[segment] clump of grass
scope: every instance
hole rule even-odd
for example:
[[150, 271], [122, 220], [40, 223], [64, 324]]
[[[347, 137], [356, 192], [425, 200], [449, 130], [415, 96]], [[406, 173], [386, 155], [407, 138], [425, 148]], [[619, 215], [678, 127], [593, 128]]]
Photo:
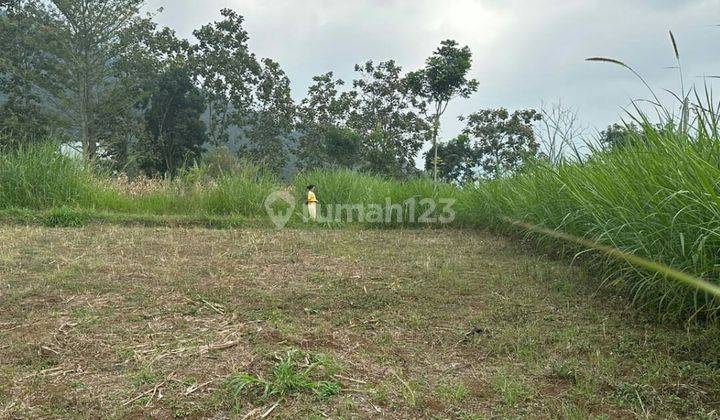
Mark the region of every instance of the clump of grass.
[[24, 146], [12, 151], [0, 155], [0, 208], [21, 208], [44, 209], [65, 206], [91, 206], [96, 192], [93, 175], [90, 169], [79, 161], [60, 154], [56, 145], [48, 144]]
[[50, 210], [45, 216], [43, 220], [43, 225], [50, 227], [77, 227], [85, 225], [88, 221], [92, 219], [92, 214], [89, 210], [66, 208], [68, 207], [62, 207]]
[[[243, 218], [269, 221], [264, 202], [271, 193], [281, 190], [291, 190], [297, 207], [290, 225], [304, 226], [302, 212], [306, 192], [305, 186], [312, 183], [317, 184], [321, 201], [321, 211], [329, 205], [342, 205], [346, 208], [332, 215], [332, 225], [363, 222], [368, 225], [403, 226], [418, 222], [424, 214], [428, 216], [422, 224], [432, 224], [432, 220], [447, 215], [441, 199], [453, 198], [457, 191], [455, 186], [435, 184], [426, 177], [405, 181], [348, 170], [324, 170], [301, 174], [290, 187], [282, 185], [278, 178], [247, 162], [236, 160], [230, 165], [213, 161], [199, 164], [182, 171], [173, 179], [150, 179], [142, 177], [135, 181], [122, 177], [114, 178], [90, 164], [60, 152], [56, 144], [47, 143], [28, 146], [6, 154], [0, 154], [0, 210], [8, 211], [18, 209], [49, 211], [58, 213], [46, 222], [50, 225], [79, 226], [67, 218], [72, 212], [90, 214], [110, 213], [130, 216], [182, 216], [198, 218]], [[354, 206], [362, 207], [365, 217], [360, 217]], [[377, 209], [374, 219], [368, 212]], [[65, 223], [60, 218], [68, 219]]]
[[280, 401], [301, 394], [310, 394], [320, 399], [327, 399], [339, 394], [342, 390], [339, 382], [332, 379], [329, 370], [331, 370], [325, 358], [303, 353], [296, 349], [290, 349], [269, 369], [267, 378], [247, 373], [241, 373], [233, 376], [228, 380], [227, 385], [232, 396], [236, 402], [240, 402], [244, 396], [267, 401], [272, 399]]
[[226, 172], [213, 167], [200, 165], [188, 169], [174, 179], [140, 180], [139, 188], [125, 179], [114, 180], [93, 165], [62, 153], [53, 142], [37, 145], [29, 145], [0, 155], [0, 209], [24, 209], [43, 210], [64, 208], [81, 209], [91, 212], [112, 212], [129, 214], [207, 216], [265, 216], [263, 201], [270, 192], [280, 188], [276, 178], [261, 171], [249, 164]]

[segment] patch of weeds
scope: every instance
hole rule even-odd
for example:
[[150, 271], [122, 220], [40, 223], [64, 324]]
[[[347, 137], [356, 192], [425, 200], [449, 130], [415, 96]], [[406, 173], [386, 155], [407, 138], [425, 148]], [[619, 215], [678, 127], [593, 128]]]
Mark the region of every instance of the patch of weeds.
[[373, 390], [372, 394], [372, 398], [375, 403], [382, 406], [388, 406], [391, 401], [390, 391], [391, 387], [388, 383], [382, 381], [377, 388]]
[[182, 315], [194, 317], [199, 315], [200, 311], [200, 307], [194, 303], [186, 303], [188, 304], [176, 305], [179, 307], [176, 309], [174, 309], [174, 312], [181, 313]]
[[134, 356], [134, 352], [132, 349], [128, 348], [121, 347], [115, 349], [115, 354], [119, 362], [120, 363], [132, 359]]
[[185, 418], [189, 417], [192, 413], [191, 411], [181, 408], [176, 408], [173, 413], [173, 417], [176, 418]]
[[81, 389], [86, 388], [86, 384], [83, 381], [79, 380], [72, 380], [74, 381], [70, 381], [69, 386], [77, 390]]
[[554, 378], [574, 384], [577, 383], [578, 373], [576, 368], [565, 362], [557, 361], [552, 364], [551, 369], [551, 374]]
[[417, 404], [417, 387], [415, 383], [406, 381], [396, 373], [393, 371], [392, 373], [402, 386], [401, 390], [401, 394], [406, 403], [411, 407], [415, 407]]
[[579, 420], [586, 419], [589, 417], [587, 412], [586, 412], [581, 408], [571, 402], [563, 402], [559, 408], [559, 417], [569, 420]]
[[143, 366], [134, 373], [131, 379], [134, 386], [138, 387], [144, 384], [154, 385], [157, 382], [158, 378], [151, 367], [146, 365], [147, 366]]
[[657, 391], [649, 385], [645, 384], [623, 382], [616, 386], [613, 395], [619, 403], [629, 407], [637, 407], [645, 411], [647, 407], [655, 404], [659, 399]]
[[350, 397], [344, 397], [339, 401], [338, 406], [340, 407], [346, 412], [351, 413], [355, 412], [356, 408], [356, 405], [354, 400]]
[[60, 363], [55, 355], [44, 353], [40, 351], [37, 345], [29, 343], [14, 345], [5, 354], [9, 358], [16, 360], [16, 365], [19, 366], [31, 367], [37, 370], [41, 370], [57, 366]]
[[311, 354], [307, 354], [295, 349], [290, 349], [270, 368], [267, 378], [249, 373], [243, 373], [232, 376], [227, 382], [227, 386], [238, 407], [242, 397], [247, 396], [265, 401], [272, 399], [282, 401], [287, 398], [303, 394], [311, 394], [320, 399], [328, 399], [337, 395], [341, 392], [341, 386], [339, 382], [332, 379], [326, 365], [330, 365], [325, 357], [317, 357]]
[[313, 274], [309, 277], [309, 281], [316, 284], [323, 285], [332, 285], [336, 282], [334, 277], [322, 274]]
[[530, 397], [530, 391], [526, 388], [522, 382], [516, 379], [512, 378], [502, 372], [492, 380], [492, 385], [494, 389], [500, 397], [505, 405], [512, 406], [524, 401]]
[[92, 219], [92, 213], [88, 211], [84, 210], [71, 209], [66, 207], [61, 207], [52, 210], [46, 214], [43, 220], [43, 225], [50, 227], [77, 227], [86, 225]]
[[279, 326], [284, 324], [290, 321], [288, 317], [286, 317], [282, 310], [277, 308], [273, 308], [265, 317], [267, 321], [275, 326]]
[[81, 306], [72, 309], [72, 314], [76, 321], [78, 321], [84, 327], [92, 327], [96, 325], [99, 321], [99, 317], [96, 312], [92, 307], [86, 306]]
[[436, 388], [436, 392], [439, 397], [448, 402], [457, 404], [461, 403], [469, 397], [471, 393], [469, 389], [463, 384], [439, 384]]
[[716, 410], [708, 411], [704, 408], [699, 408], [697, 412], [695, 413], [694, 413], [696, 417], [697, 418], [701, 420], [713, 420], [717, 419], [718, 413]]

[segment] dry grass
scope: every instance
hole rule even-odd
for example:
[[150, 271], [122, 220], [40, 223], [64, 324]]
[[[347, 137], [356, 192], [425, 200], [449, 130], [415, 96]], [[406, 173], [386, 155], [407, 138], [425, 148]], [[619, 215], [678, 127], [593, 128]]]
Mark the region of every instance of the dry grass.
[[143, 175], [131, 179], [124, 173], [114, 178], [104, 179], [108, 187], [113, 188], [121, 193], [131, 197], [138, 197], [149, 196], [162, 191], [168, 188], [169, 181], [161, 179], [147, 177]]
[[[524, 254], [508, 241], [485, 233], [429, 230], [389, 231], [349, 230], [228, 230], [127, 228], [95, 226], [79, 229], [51, 229], [35, 227], [0, 227], [0, 417], [236, 417], [362, 416], [465, 418], [498, 416], [569, 417], [716, 417], [720, 406], [720, 341], [718, 332], [657, 325], [609, 296], [595, 294], [582, 274], [541, 257]], [[323, 399], [306, 392], [281, 400], [233, 399], [226, 380], [239, 372], [266, 379], [279, 357], [292, 348], [322, 362], [324, 375], [343, 386], [340, 395]]]

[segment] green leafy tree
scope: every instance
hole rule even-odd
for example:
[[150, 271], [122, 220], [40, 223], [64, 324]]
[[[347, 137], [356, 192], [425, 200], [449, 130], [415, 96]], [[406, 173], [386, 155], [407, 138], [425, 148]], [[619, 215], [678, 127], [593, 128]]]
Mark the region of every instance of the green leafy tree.
[[262, 59], [262, 69], [256, 91], [256, 108], [251, 114], [247, 135], [249, 152], [254, 161], [276, 173], [280, 173], [287, 164], [289, 157], [288, 141], [294, 127], [295, 105], [291, 97], [290, 80], [277, 63], [270, 59]]
[[350, 129], [346, 128], [331, 127], [325, 131], [324, 140], [324, 155], [327, 156], [329, 164], [335, 167], [346, 168], [359, 168], [362, 157], [362, 137], [357, 133]]
[[625, 147], [635, 139], [641, 138], [642, 134], [638, 127], [634, 123], [622, 124], [615, 123], [615, 124], [610, 125], [599, 134], [599, 141], [600, 145], [607, 149], [612, 149]]
[[[440, 126], [440, 119], [453, 99], [458, 97], [467, 98], [478, 89], [478, 82], [474, 79], [468, 79], [467, 76], [472, 64], [472, 54], [468, 46], [460, 48], [455, 40], [445, 40], [432, 56], [427, 59], [423, 69], [410, 73], [407, 78], [409, 86], [418, 95], [426, 99], [430, 107], [432, 124], [432, 145], [434, 152], [438, 152], [437, 141]], [[434, 181], [438, 179], [437, 156], [434, 156], [433, 173]]]
[[[477, 172], [479, 164], [478, 155], [469, 137], [464, 134], [462, 134], [457, 137], [444, 144], [438, 142], [438, 166], [439, 178], [445, 181], [460, 184], [467, 184], [477, 181]], [[435, 150], [431, 149], [425, 154], [425, 169], [430, 173], [434, 168], [434, 164]]]
[[186, 67], [178, 65], [170, 68], [161, 75], [157, 83], [157, 89], [150, 99], [150, 103], [145, 115], [145, 121], [151, 136], [143, 146], [146, 152], [142, 168], [149, 174], [158, 173], [174, 175], [183, 163], [197, 159], [202, 151], [202, 145], [207, 141], [205, 124], [201, 119], [205, 106], [201, 93], [193, 82], [191, 73]]
[[467, 123], [463, 133], [473, 139], [479, 165], [488, 176], [496, 178], [505, 173], [517, 170], [522, 164], [526, 158], [536, 156], [539, 148], [534, 131], [534, 122], [541, 120], [541, 114], [532, 109], [515, 111], [511, 113], [503, 108], [482, 110], [469, 115], [466, 119]]
[[339, 91], [344, 84], [343, 80], [334, 78], [333, 73], [329, 72], [313, 78], [314, 84], [310, 86], [306, 97], [302, 100], [298, 109], [298, 129], [299, 133], [297, 153], [298, 165], [301, 169], [316, 168], [331, 166], [333, 159], [327, 155], [328, 151], [326, 147], [328, 134], [334, 130], [348, 128], [347, 122], [354, 102], [353, 94]]
[[32, 22], [23, 11], [22, 4], [18, 1], [13, 2], [4, 2], [0, 7], [0, 43], [3, 47], [0, 51], [0, 97], [4, 97], [0, 109], [0, 140], [2, 146], [14, 146], [31, 141], [42, 140], [50, 135], [50, 127], [58, 125], [52, 116], [42, 104], [42, 99], [37, 91], [33, 87], [30, 76], [42, 58], [41, 52], [31, 46], [29, 42], [30, 35], [34, 29]]
[[428, 140], [431, 127], [423, 117], [427, 104], [413, 92], [407, 81], [401, 74], [402, 69], [391, 60], [375, 64], [371, 61], [354, 67], [359, 76], [353, 83], [353, 103], [348, 124], [365, 139], [363, 146], [364, 164], [366, 170], [393, 176], [406, 176], [414, 167], [414, 161], [424, 142]]
[[216, 146], [226, 143], [229, 139], [229, 131], [231, 124], [241, 128], [246, 126], [254, 105], [254, 94], [261, 68], [254, 54], [250, 52], [247, 42], [249, 38], [247, 31], [243, 27], [243, 17], [231, 9], [221, 9], [222, 20], [201, 27], [192, 33], [198, 42], [193, 49], [191, 60], [197, 78], [200, 82], [207, 106], [207, 123], [210, 142]]
[[187, 68], [191, 48], [188, 41], [177, 37], [174, 31], [168, 28], [158, 28], [157, 24], [144, 18], [134, 24], [123, 35], [123, 42], [129, 47], [116, 65], [118, 73], [124, 74], [120, 80], [128, 90], [136, 89], [134, 95], [137, 99], [135, 106], [124, 111], [102, 115], [98, 135], [103, 145], [102, 156], [115, 170], [135, 171], [137, 163], [146, 161], [148, 157], [142, 154], [151, 152], [144, 147], [143, 140], [147, 140], [147, 130], [144, 119], [137, 117], [146, 113], [151, 95], [156, 95], [159, 82], [170, 69]]
[[123, 73], [118, 71], [118, 65], [130, 47], [123, 40], [123, 35], [140, 20], [139, 9], [144, 0], [50, 0], [18, 2], [15, 8], [15, 17], [27, 23], [22, 25], [30, 30], [22, 41], [27, 56], [35, 57], [31, 65], [18, 68], [12, 59], [3, 59], [3, 72], [17, 78], [32, 86], [32, 91], [36, 92], [44, 106], [49, 106], [71, 135], [79, 139], [85, 156], [89, 159], [96, 158], [99, 145], [98, 133], [103, 123], [102, 117], [119, 113], [131, 108], [136, 101], [137, 89], [131, 89], [133, 78], [127, 79]]

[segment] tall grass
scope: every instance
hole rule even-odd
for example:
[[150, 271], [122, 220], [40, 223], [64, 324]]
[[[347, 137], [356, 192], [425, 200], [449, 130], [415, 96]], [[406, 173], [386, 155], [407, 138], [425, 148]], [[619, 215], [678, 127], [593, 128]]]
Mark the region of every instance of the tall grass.
[[0, 154], [0, 207], [10, 207], [44, 209], [67, 205], [78, 206], [91, 206], [95, 199], [97, 190], [91, 171], [78, 161], [59, 155], [52, 144], [44, 144], [25, 147], [5, 154]]
[[[402, 182], [387, 177], [364, 174], [349, 170], [322, 170], [298, 175], [291, 185], [283, 185], [278, 179], [247, 163], [227, 172], [219, 171], [200, 165], [181, 172], [175, 179], [151, 180], [152, 188], [139, 192], [129, 191], [106, 174], [73, 158], [61, 154], [53, 144], [45, 144], [38, 146], [31, 146], [0, 156], [0, 209], [23, 209], [44, 210], [65, 208], [133, 214], [168, 216], [180, 215], [198, 217], [244, 216], [248, 218], [267, 219], [265, 200], [271, 192], [281, 190], [292, 191], [297, 207], [294, 222], [302, 222], [301, 211], [309, 184], [317, 184], [322, 209], [335, 205], [377, 205], [381, 210], [383, 221], [388, 205], [403, 205], [401, 226], [410, 222], [409, 215], [421, 216], [430, 206], [421, 200], [453, 197], [458, 192], [454, 186], [438, 185], [425, 177]], [[343, 214], [337, 222], [347, 223], [347, 215]], [[397, 211], [392, 219], [396, 226]], [[361, 220], [355, 217], [353, 223]]]
[[0, 209], [26, 209], [45, 210], [63, 207], [99, 211], [106, 211], [132, 214], [214, 216], [239, 215], [254, 217], [265, 216], [263, 202], [270, 191], [281, 187], [274, 177], [265, 174], [250, 165], [239, 171], [210, 177], [206, 175], [207, 168], [199, 167], [191, 168], [173, 180], [155, 180], [157, 188], [142, 194], [131, 194], [123, 190], [108, 176], [91, 165], [60, 153], [53, 143], [24, 147], [12, 152], [0, 155]]
[[[530, 170], [511, 178], [485, 183], [463, 191], [459, 211], [463, 225], [491, 226], [504, 230], [516, 229], [506, 221], [515, 220], [550, 229], [605, 245], [649, 260], [658, 262], [717, 284], [720, 265], [720, 133], [717, 127], [718, 116], [708, 94], [705, 101], [698, 99], [691, 111], [694, 117], [689, 125], [675, 123], [665, 116], [659, 124], [653, 124], [640, 112], [637, 119], [642, 124], [642, 133], [633, 135], [627, 146], [608, 151], [597, 151], [585, 162], [563, 162], [556, 166], [541, 163]], [[621, 260], [604, 258], [599, 261], [611, 284], [625, 289], [640, 303], [671, 317], [694, 316], [717, 319], [720, 303], [716, 297], [667, 279], [661, 272], [643, 270], [627, 264]], [[549, 245], [558, 248], [566, 245], [549, 238]]]
[[[431, 220], [441, 215], [444, 206], [441, 200], [456, 198], [459, 189], [449, 184], [436, 184], [428, 177], [421, 177], [403, 181], [377, 175], [364, 174], [349, 170], [320, 170], [301, 174], [293, 182], [294, 194], [300, 196], [305, 194], [307, 185], [316, 185], [320, 204], [320, 213], [329, 216], [322, 210], [332, 206], [336, 209], [338, 205], [360, 205], [367, 208], [373, 204], [378, 211], [382, 222], [368, 222], [368, 224], [382, 225], [389, 227], [408, 225], [436, 224]], [[348, 220], [346, 212], [338, 215], [336, 211], [332, 216], [336, 219]], [[428, 215], [425, 221], [419, 219], [424, 215]], [[400, 216], [401, 223], [396, 223]], [[353, 220], [360, 220], [356, 216]]]

